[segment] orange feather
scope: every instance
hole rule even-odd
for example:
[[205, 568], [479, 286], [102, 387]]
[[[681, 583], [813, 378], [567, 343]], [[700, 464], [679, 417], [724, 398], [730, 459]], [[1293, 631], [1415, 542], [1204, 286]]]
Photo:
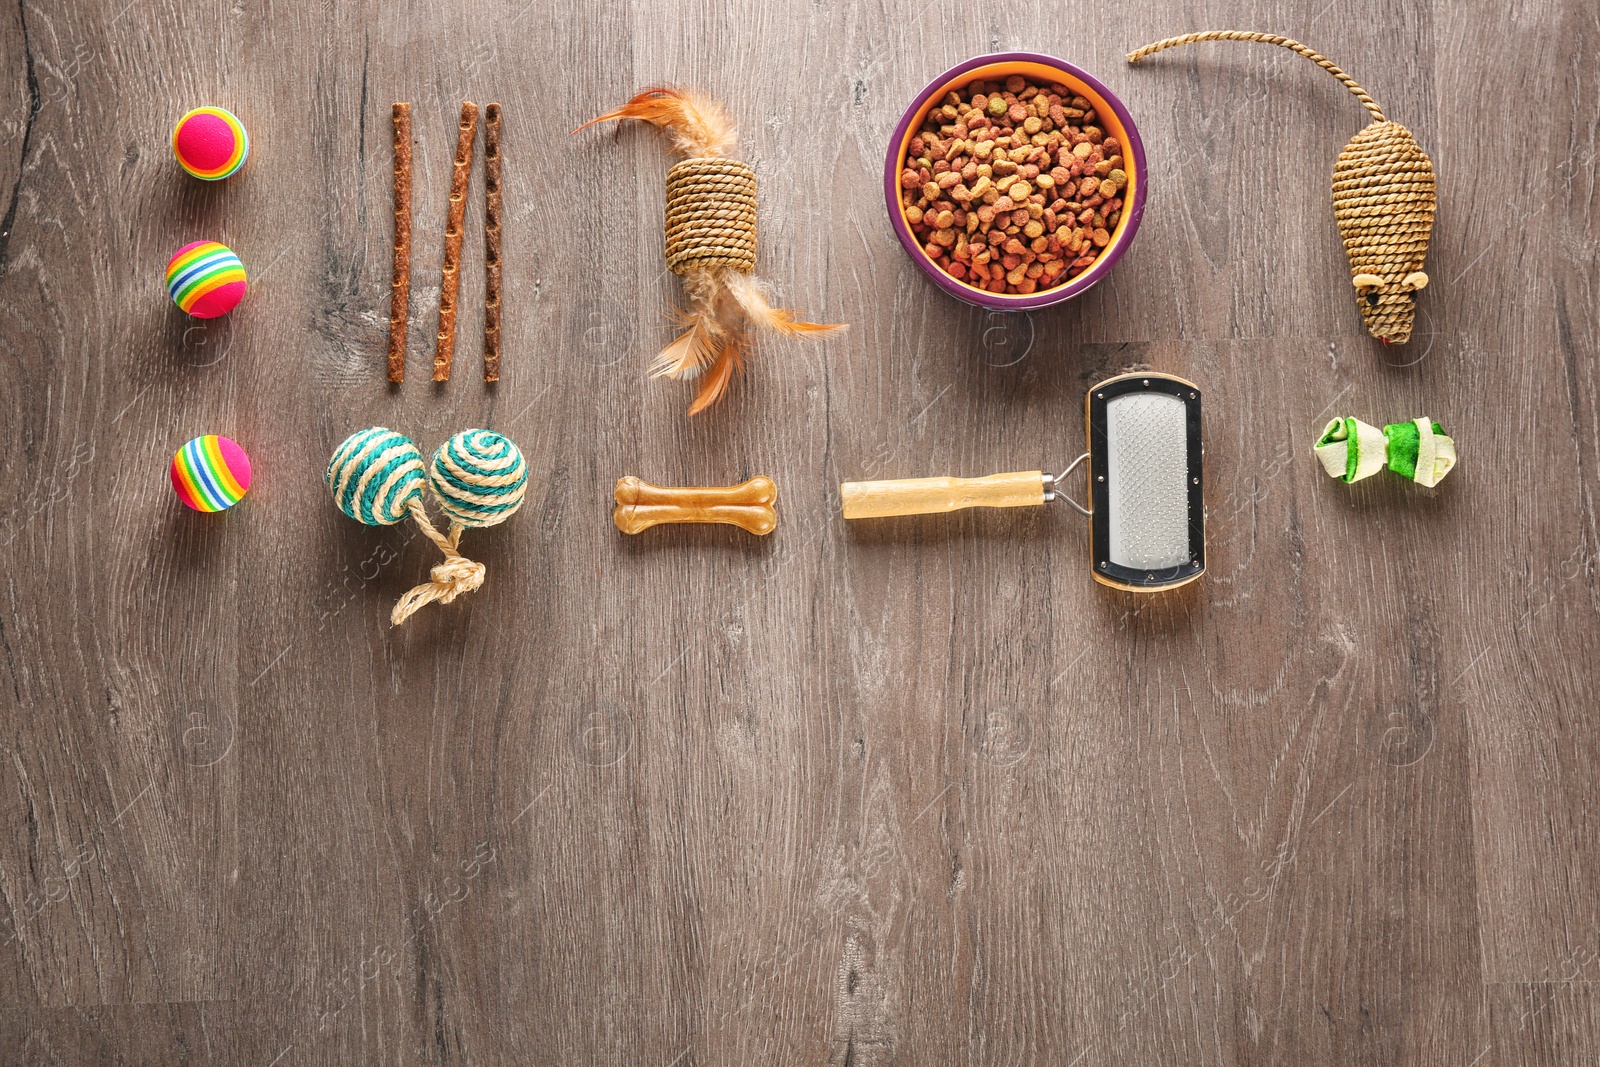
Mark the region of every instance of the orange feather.
[[660, 352], [651, 365], [651, 376], [675, 378], [691, 376], [712, 359], [714, 341], [710, 333], [698, 320], [688, 330]]
[[694, 401], [688, 411], [688, 416], [694, 416], [718, 401], [726, 391], [734, 373], [743, 369], [743, 359], [738, 341], [730, 339], [718, 354], [715, 361], [707, 373]]
[[644, 121], [671, 132], [675, 145], [685, 156], [724, 156], [734, 145], [736, 136], [731, 119], [718, 103], [691, 92], [671, 86], [656, 86], [644, 89], [623, 105], [596, 118], [572, 131], [573, 135], [596, 123], [625, 119]]
[[843, 324], [818, 324], [798, 320], [793, 311], [785, 308], [774, 308], [768, 301], [759, 281], [748, 274], [733, 274], [726, 278], [725, 286], [755, 328], [771, 330], [786, 336], [829, 331], [843, 328]]
[[796, 319], [793, 312], [788, 309], [779, 308], [774, 310], [763, 325], [783, 335], [790, 336], [809, 333], [830, 332], [846, 328], [846, 324], [821, 324]]

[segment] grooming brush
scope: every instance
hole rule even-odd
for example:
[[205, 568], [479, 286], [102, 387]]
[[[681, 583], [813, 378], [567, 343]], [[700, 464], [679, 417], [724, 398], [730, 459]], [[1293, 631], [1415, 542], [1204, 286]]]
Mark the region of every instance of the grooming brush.
[[[1036, 469], [967, 479], [949, 477], [845, 483], [841, 486], [844, 517], [848, 520], [948, 512], [973, 507], [1020, 507], [1064, 500], [1090, 519], [1093, 578], [1102, 584], [1134, 592], [1152, 592], [1178, 587], [1202, 575], [1205, 565], [1200, 389], [1180, 377], [1150, 372], [1124, 374], [1099, 383], [1086, 396], [1087, 451], [1056, 476]], [[1063, 492], [1061, 483], [1080, 466], [1085, 466], [1091, 506], [1086, 508]]]

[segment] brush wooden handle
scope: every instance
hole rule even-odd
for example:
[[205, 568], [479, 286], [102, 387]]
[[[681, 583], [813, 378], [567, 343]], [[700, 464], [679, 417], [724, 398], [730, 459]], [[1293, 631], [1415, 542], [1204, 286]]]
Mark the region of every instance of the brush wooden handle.
[[943, 477], [865, 482], [846, 482], [841, 485], [844, 518], [849, 519], [940, 513], [973, 507], [1014, 507], [1044, 504], [1044, 473], [1038, 470], [997, 474], [978, 478]]
[[655, 525], [671, 523], [720, 523], [734, 525], [758, 536], [770, 533], [775, 527], [777, 518], [774, 506], [777, 493], [774, 482], [768, 477], [758, 476], [738, 485], [722, 487], [662, 487], [653, 485], [633, 476], [618, 479], [614, 494], [617, 506], [612, 517], [618, 529], [627, 534], [636, 534]]

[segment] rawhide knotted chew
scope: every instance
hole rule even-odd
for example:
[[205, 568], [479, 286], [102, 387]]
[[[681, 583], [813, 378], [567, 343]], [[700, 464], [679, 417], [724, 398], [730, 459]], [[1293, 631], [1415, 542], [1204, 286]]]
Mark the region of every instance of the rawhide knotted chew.
[[1219, 40], [1268, 43], [1284, 47], [1315, 62], [1349, 89], [1369, 112], [1373, 120], [1348, 143], [1338, 156], [1333, 176], [1332, 197], [1336, 222], [1348, 257], [1359, 310], [1369, 334], [1389, 344], [1408, 341], [1414, 326], [1415, 294], [1429, 283], [1423, 270], [1436, 208], [1436, 183], [1433, 165], [1407, 128], [1389, 120], [1362, 87], [1329, 60], [1297, 41], [1276, 35], [1239, 31], [1204, 31], [1161, 40], [1127, 55], [1130, 64], [1164, 49], [1197, 42]]
[[[391, 623], [398, 626], [428, 602], [448, 603], [484, 584], [485, 566], [460, 554], [459, 540], [466, 526], [489, 526], [503, 521], [518, 509], [525, 491], [526, 465], [514, 443], [488, 430], [469, 430], [457, 435], [439, 449], [426, 467], [419, 449], [409, 438], [379, 426], [353, 434], [335, 449], [324, 478], [341, 512], [367, 525], [393, 525], [408, 515], [447, 558], [430, 570], [430, 581], [407, 591], [391, 612]], [[423, 505], [425, 484], [452, 520], [448, 535], [441, 534], [430, 521]]]
[[688, 414], [697, 414], [723, 397], [735, 371], [742, 369], [751, 328], [792, 336], [842, 328], [802, 321], [787, 309], [772, 307], [753, 274], [756, 260], [756, 177], [749, 166], [728, 156], [738, 140], [731, 119], [720, 103], [679, 88], [655, 87], [642, 90], [626, 104], [579, 127], [612, 120], [638, 119], [667, 130], [683, 159], [669, 170], [666, 190], [665, 251], [670, 270], [684, 278], [690, 306], [681, 316], [688, 329], [661, 351], [652, 365], [652, 375], [680, 379], [704, 377]]
[[1437, 485], [1455, 466], [1457, 457], [1454, 441], [1446, 435], [1440, 424], [1426, 417], [1384, 426], [1381, 430], [1352, 417], [1331, 419], [1315, 443], [1314, 452], [1328, 475], [1350, 484], [1373, 475], [1384, 467], [1427, 488]]

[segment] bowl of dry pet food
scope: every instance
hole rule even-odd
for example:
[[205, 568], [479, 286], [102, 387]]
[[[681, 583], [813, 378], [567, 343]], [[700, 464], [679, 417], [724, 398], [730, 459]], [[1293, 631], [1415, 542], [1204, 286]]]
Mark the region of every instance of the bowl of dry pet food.
[[1142, 143], [1126, 107], [1092, 75], [1062, 60], [1035, 53], [1013, 52], [975, 57], [944, 72], [917, 95], [896, 128], [887, 154], [884, 183], [889, 218], [906, 252], [939, 287], [959, 300], [992, 310], [1027, 311], [1071, 300], [1103, 279], [1131, 243], [1143, 214], [1146, 174]]

